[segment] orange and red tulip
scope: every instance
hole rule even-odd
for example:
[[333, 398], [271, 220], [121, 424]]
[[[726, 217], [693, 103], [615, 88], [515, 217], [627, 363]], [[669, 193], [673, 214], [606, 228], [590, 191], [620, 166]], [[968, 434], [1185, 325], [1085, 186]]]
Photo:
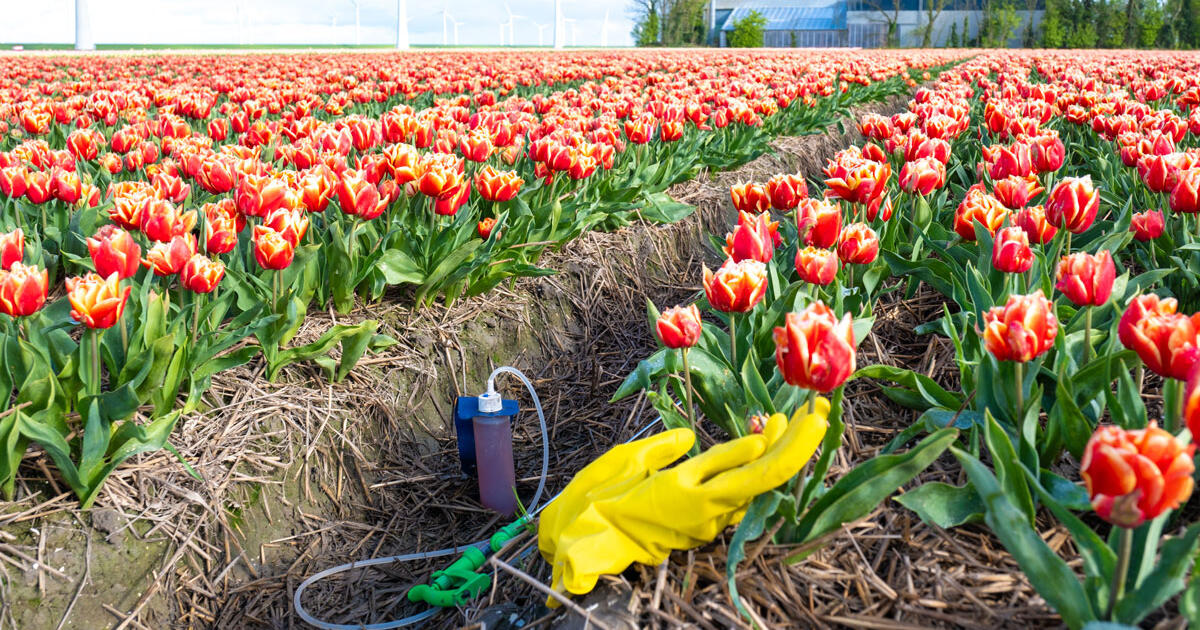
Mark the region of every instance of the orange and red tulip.
[[807, 283], [823, 286], [830, 284], [836, 277], [839, 265], [837, 252], [830, 250], [807, 246], [797, 251], [795, 259], [795, 268], [801, 280]]
[[802, 176], [794, 174], [780, 174], [772, 177], [765, 185], [771, 202], [771, 206], [778, 210], [790, 210], [794, 208], [804, 199], [808, 198], [808, 191], [807, 184]]
[[179, 273], [188, 260], [195, 254], [197, 245], [195, 236], [189, 233], [175, 236], [168, 242], [160, 242], [155, 244], [146, 254], [143, 265], [151, 269], [156, 276], [167, 276]]
[[120, 280], [134, 276], [140, 265], [141, 249], [130, 233], [112, 224], [103, 226], [92, 236], [87, 239], [87, 246], [96, 271], [102, 277], [106, 278], [115, 272]]
[[839, 258], [843, 263], [850, 264], [868, 265], [874, 262], [878, 255], [880, 245], [877, 233], [865, 223], [854, 223], [845, 227], [840, 234], [837, 250]]
[[259, 265], [265, 269], [279, 270], [287, 268], [294, 258], [295, 248], [289, 240], [282, 235], [268, 227], [256, 225], [253, 230], [253, 242], [255, 258]]
[[778, 233], [778, 222], [770, 222], [770, 215], [766, 212], [755, 215], [744, 212], [739, 212], [738, 224], [726, 238], [726, 246], [724, 250], [728, 257], [737, 262], [750, 259], [765, 263], [770, 261], [774, 252], [775, 241]]
[[13, 317], [23, 317], [31, 315], [41, 309], [45, 302], [48, 292], [48, 271], [34, 266], [27, 266], [20, 262], [14, 262], [8, 270], [0, 271], [0, 312]]
[[702, 330], [699, 311], [695, 304], [685, 306], [677, 306], [662, 312], [656, 323], [656, 330], [659, 338], [666, 347], [676, 349], [689, 348], [695, 345], [701, 336]]
[[1192, 214], [1200, 212], [1200, 168], [1193, 168], [1179, 172], [1178, 180], [1170, 191], [1169, 206], [1173, 211]]
[[711, 271], [705, 266], [703, 270], [703, 284], [708, 302], [713, 309], [723, 312], [747, 312], [760, 302], [764, 295], [767, 285], [767, 274], [766, 265], [756, 260], [747, 259], [740, 262], [728, 260], [715, 272]]
[[983, 317], [984, 327], [983, 334], [986, 348], [998, 360], [1024, 363], [1046, 352], [1053, 346], [1058, 330], [1058, 321], [1052, 306], [1040, 289], [1029, 295], [1011, 295], [1005, 305], [993, 307]]
[[180, 271], [180, 280], [184, 287], [196, 293], [211, 293], [218, 285], [225, 274], [225, 266], [220, 260], [211, 260], [201, 254], [196, 253], [188, 260]]
[[975, 241], [975, 223], [980, 223], [993, 236], [1009, 216], [1010, 212], [1001, 202], [977, 184], [968, 190], [967, 194], [956, 210], [954, 225], [955, 232], [966, 241]]
[[1033, 244], [1044, 244], [1049, 243], [1057, 233], [1058, 229], [1047, 221], [1044, 206], [1039, 205], [1024, 207], [1016, 213], [1014, 221], [1015, 225], [1022, 228], [1026, 232], [1029, 242]]
[[190, 232], [195, 226], [197, 219], [197, 211], [180, 212], [178, 208], [165, 199], [150, 198], [145, 201], [140, 213], [140, 223], [139, 228], [146, 237], [153, 241], [161, 243], [169, 242], [177, 236]]
[[1101, 518], [1118, 527], [1133, 528], [1179, 506], [1189, 498], [1193, 489], [1194, 465], [1192, 459], [1196, 447], [1192, 443], [1187, 445], [1152, 421], [1145, 429], [1127, 430], [1112, 425], [1100, 426], [1086, 444], [1080, 474], [1084, 481], [1094, 509]]
[[830, 392], [845, 382], [855, 368], [855, 343], [852, 318], [848, 313], [839, 321], [831, 309], [821, 302], [814, 302], [800, 313], [787, 313], [784, 326], [775, 328], [773, 333], [776, 346], [776, 364], [785, 381], [792, 385], [824, 393]]
[[1029, 238], [1025, 230], [1018, 226], [1000, 229], [994, 239], [992, 259], [993, 266], [998, 270], [1005, 273], [1025, 273], [1032, 265], [1034, 255], [1029, 243]]
[[1142, 242], [1153, 240], [1159, 237], [1163, 234], [1165, 226], [1165, 221], [1163, 213], [1158, 210], [1151, 209], [1141, 212], [1137, 212], [1132, 215], [1130, 229], [1134, 234], [1135, 240]]
[[1111, 294], [1115, 278], [1115, 267], [1111, 254], [1108, 250], [1104, 250], [1095, 255], [1080, 252], [1064, 256], [1057, 265], [1055, 274], [1056, 280], [1056, 288], [1078, 307], [1091, 305], [1096, 306], [1104, 304]]
[[945, 185], [946, 173], [945, 165], [941, 162], [934, 158], [927, 157], [907, 162], [902, 166], [899, 176], [899, 184], [901, 189], [907, 193], [927, 196]]
[[842, 229], [842, 216], [841, 209], [836, 203], [821, 199], [809, 198], [799, 203], [797, 211], [797, 228], [804, 244], [819, 248], [828, 249], [836, 246]]
[[731, 199], [735, 208], [740, 212], [761, 213], [770, 209], [772, 205], [772, 200], [767, 187], [761, 184], [751, 183], [740, 183], [731, 186], [730, 191]]
[[0, 233], [0, 270], [6, 271], [10, 270], [13, 265], [22, 261], [24, 256], [24, 233], [19, 227], [11, 232], [5, 233]]
[[1047, 220], [1057, 228], [1064, 228], [1073, 233], [1078, 234], [1087, 230], [1095, 220], [1100, 200], [1098, 192], [1094, 188], [1089, 174], [1082, 177], [1071, 177], [1061, 180], [1051, 191], [1045, 205]]
[[498, 171], [490, 165], [486, 165], [476, 173], [474, 181], [481, 197], [487, 200], [495, 202], [505, 202], [514, 198], [524, 184], [524, 180], [519, 177], [516, 171]]
[[129, 286], [121, 287], [120, 280], [116, 273], [104, 278], [92, 272], [80, 277], [71, 277], [66, 280], [67, 297], [72, 307], [71, 317], [89, 328], [96, 329], [106, 329], [114, 325], [122, 316], [131, 290]]

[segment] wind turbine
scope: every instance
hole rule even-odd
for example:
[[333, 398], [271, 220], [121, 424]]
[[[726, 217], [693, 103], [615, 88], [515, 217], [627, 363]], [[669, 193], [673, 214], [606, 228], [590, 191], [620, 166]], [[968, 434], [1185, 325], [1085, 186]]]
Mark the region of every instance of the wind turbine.
[[75, 50], [95, 50], [95, 45], [92, 37], [90, 16], [88, 0], [75, 0]]
[[443, 5], [441, 10], [442, 22], [442, 46], [447, 46], [448, 44], [447, 16], [446, 5], [446, 0], [443, 0]]
[[553, 47], [556, 49], [563, 49], [565, 42], [565, 31], [563, 23], [562, 6], [562, 0], [554, 0], [554, 32]]
[[397, 26], [396, 49], [409, 49], [408, 27], [407, 4], [407, 0], [397, 0]]
[[603, 24], [600, 37], [600, 47], [608, 47], [608, 25], [610, 9], [606, 8]]
[[534, 23], [538, 30], [538, 43], [539, 47], [544, 46], [544, 29], [548, 28], [552, 25], [548, 24]]
[[516, 15], [513, 14], [507, 1], [504, 5], [506, 13], [508, 14], [508, 21], [504, 24], [507, 24], [509, 36], [508, 37], [510, 46], [515, 45], [514, 25], [515, 19], [526, 19], [526, 16]]
[[574, 48], [577, 44], [577, 20], [570, 18], [563, 18], [564, 25], [570, 25], [571, 31], [571, 40], [570, 45]]
[[453, 27], [453, 45], [458, 46], [459, 42], [458, 31], [458, 27], [463, 23], [458, 21], [452, 15], [448, 18], [451, 23]]

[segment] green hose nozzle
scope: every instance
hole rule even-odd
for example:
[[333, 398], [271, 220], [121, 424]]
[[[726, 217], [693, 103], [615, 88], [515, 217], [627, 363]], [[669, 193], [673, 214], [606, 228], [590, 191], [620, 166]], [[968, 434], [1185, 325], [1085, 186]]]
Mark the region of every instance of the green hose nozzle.
[[477, 572], [487, 562], [487, 556], [500, 550], [510, 540], [519, 534], [528, 524], [528, 517], [512, 522], [494, 534], [489, 542], [487, 555], [478, 548], [470, 547], [464, 551], [463, 555], [445, 569], [431, 574], [430, 584], [419, 584], [408, 591], [407, 598], [412, 602], [423, 602], [435, 607], [454, 607], [464, 605], [480, 595], [490, 584], [491, 576]]

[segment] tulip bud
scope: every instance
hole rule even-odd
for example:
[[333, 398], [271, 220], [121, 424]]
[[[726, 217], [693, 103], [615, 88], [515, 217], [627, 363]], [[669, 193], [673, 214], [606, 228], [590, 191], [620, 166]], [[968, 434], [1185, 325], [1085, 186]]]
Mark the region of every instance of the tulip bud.
[[782, 174], [773, 176], [765, 185], [773, 207], [778, 210], [790, 210], [794, 208], [804, 199], [808, 198], [807, 184], [801, 175]]
[[1169, 206], [1173, 211], [1192, 214], [1200, 212], [1200, 168], [1192, 168], [1180, 172], [1177, 181], [1171, 190], [1169, 200]]
[[907, 193], [926, 196], [945, 185], [946, 173], [945, 165], [933, 158], [927, 157], [904, 163], [899, 175], [900, 188]]
[[1015, 217], [1014, 224], [1025, 231], [1031, 244], [1045, 244], [1051, 241], [1057, 232], [1057, 228], [1050, 224], [1046, 219], [1045, 211], [1042, 205], [1028, 206], [1018, 211]]
[[770, 222], [770, 215], [766, 212], [756, 215], [740, 212], [737, 226], [726, 238], [725, 252], [734, 262], [750, 259], [765, 263], [769, 262], [773, 256], [778, 227], [777, 222]]
[[837, 204], [822, 200], [810, 198], [802, 201], [797, 210], [798, 232], [806, 245], [821, 248], [832, 248], [836, 246], [842, 229], [842, 220], [841, 209]]
[[1079, 178], [1066, 178], [1058, 183], [1050, 193], [1045, 205], [1047, 220], [1056, 227], [1065, 229], [1076, 234], [1086, 231], [1094, 222], [1099, 205], [1099, 194], [1093, 187], [1090, 175]]
[[495, 218], [491, 217], [485, 217], [477, 223], [477, 233], [481, 239], [487, 240], [491, 235], [497, 222]]
[[1131, 219], [1130, 229], [1134, 234], [1135, 241], [1146, 242], [1157, 238], [1163, 234], [1165, 226], [1164, 214], [1161, 211], [1152, 209], [1141, 212], [1134, 213]]
[[975, 222], [980, 223], [993, 236], [1009, 216], [1009, 210], [993, 196], [985, 191], [981, 185], [976, 185], [969, 189], [966, 196], [957, 208], [954, 223], [954, 231], [966, 241], [975, 241]]
[[1028, 202], [1045, 190], [1035, 176], [1022, 177], [1016, 176], [1009, 177], [996, 181], [993, 186], [993, 195], [1007, 208], [1015, 210], [1025, 207]]
[[225, 274], [225, 265], [219, 260], [211, 260], [201, 254], [195, 254], [185, 264], [179, 273], [181, 282], [186, 288], [196, 293], [210, 293], [215, 289]]
[[255, 259], [263, 269], [279, 270], [287, 268], [291, 263], [294, 257], [295, 247], [287, 238], [268, 227], [256, 225], [253, 230], [253, 243]]
[[753, 183], [741, 183], [731, 186], [730, 191], [732, 201], [735, 208], [740, 212], [746, 212], [755, 214], [764, 212], [771, 208], [772, 200], [766, 186]]
[[67, 278], [65, 283], [68, 299], [72, 307], [71, 317], [92, 329], [108, 329], [122, 317], [131, 289], [129, 286], [121, 287], [119, 277], [114, 273], [105, 278], [93, 273], [89, 273], [84, 276]]
[[797, 250], [795, 261], [796, 270], [801, 280], [808, 283], [823, 286], [830, 284], [835, 278], [839, 267], [837, 253], [831, 250], [817, 248], [810, 246]]
[[1086, 445], [1080, 471], [1094, 509], [1102, 519], [1118, 527], [1133, 528], [1179, 506], [1189, 498], [1193, 488], [1192, 474], [1194, 470], [1193, 458], [1195, 444], [1186, 445], [1172, 434], [1157, 427], [1157, 423], [1151, 421], [1145, 429], [1127, 430], [1111, 425], [1098, 427]]
[[43, 307], [48, 293], [48, 271], [34, 266], [27, 266], [20, 262], [14, 262], [9, 270], [0, 271], [0, 312], [13, 317], [23, 317], [31, 315]]
[[747, 259], [739, 262], [728, 260], [714, 273], [705, 266], [703, 270], [703, 283], [707, 299], [711, 307], [717, 311], [745, 313], [754, 308], [764, 296], [767, 285], [766, 265], [756, 260]]
[[156, 243], [147, 253], [143, 264], [152, 270], [156, 276], [167, 276], [179, 273], [188, 260], [196, 253], [196, 239], [191, 233], [175, 236], [170, 242], [162, 243]]
[[1025, 273], [1032, 265], [1034, 256], [1029, 244], [1029, 237], [1021, 227], [1008, 227], [1000, 230], [997, 234], [993, 244], [992, 264], [998, 270], [1005, 273]]
[[1005, 305], [994, 307], [983, 315], [984, 328], [983, 333], [986, 348], [998, 360], [1024, 363], [1048, 351], [1053, 345], [1058, 329], [1058, 322], [1051, 304], [1039, 289], [1030, 295], [1010, 295]]
[[1065, 255], [1056, 267], [1056, 288], [1078, 307], [1090, 305], [1097, 306], [1104, 304], [1110, 296], [1115, 278], [1115, 266], [1109, 251], [1104, 250], [1093, 256], [1082, 252]]
[[18, 228], [11, 232], [5, 233], [0, 233], [0, 270], [9, 271], [14, 264], [22, 261], [24, 253], [24, 235], [22, 229]]
[[821, 302], [815, 302], [799, 313], [788, 313], [785, 318], [785, 325], [774, 329], [777, 366], [785, 381], [792, 385], [824, 393], [829, 392], [841, 385], [855, 369], [855, 344], [852, 318], [848, 313], [839, 321], [831, 309]]
[[685, 307], [677, 306], [669, 309], [661, 314], [656, 323], [658, 337], [666, 347], [676, 349], [692, 347], [697, 343], [702, 332], [699, 310], [694, 304]]
[[843, 263], [866, 265], [871, 264], [877, 257], [879, 249], [879, 240], [875, 231], [864, 223], [855, 223], [847, 226], [843, 229], [839, 238], [838, 249], [838, 255]]
[[86, 243], [97, 273], [106, 278], [114, 273], [121, 279], [132, 277], [139, 268], [141, 249], [132, 236], [126, 231], [114, 225], [105, 225], [100, 228], [96, 234], [88, 238]]

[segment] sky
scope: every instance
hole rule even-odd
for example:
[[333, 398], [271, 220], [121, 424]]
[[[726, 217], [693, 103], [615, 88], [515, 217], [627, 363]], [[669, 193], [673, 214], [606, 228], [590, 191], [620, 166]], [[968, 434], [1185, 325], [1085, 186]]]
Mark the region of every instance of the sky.
[[[394, 45], [397, 0], [358, 0], [359, 27], [355, 29], [355, 0], [89, 0], [93, 38], [97, 44], [355, 44]], [[501, 23], [509, 22], [504, 0], [408, 0], [409, 36], [412, 44], [443, 44], [443, 8], [446, 13], [446, 43], [454, 44], [454, 21], [458, 22], [458, 43], [464, 45], [500, 45]], [[69, 43], [74, 41], [74, 0], [0, 0], [3, 17], [0, 21], [0, 43]], [[562, 0], [563, 17], [574, 22], [565, 24], [566, 45], [599, 46], [603, 44], [606, 13], [608, 46], [632, 46], [627, 0]], [[553, 37], [553, 0], [507, 0], [513, 15], [512, 38], [518, 46], [539, 46], [539, 24], [543, 25], [541, 43], [551, 45]], [[503, 44], [511, 44], [506, 27]]]

